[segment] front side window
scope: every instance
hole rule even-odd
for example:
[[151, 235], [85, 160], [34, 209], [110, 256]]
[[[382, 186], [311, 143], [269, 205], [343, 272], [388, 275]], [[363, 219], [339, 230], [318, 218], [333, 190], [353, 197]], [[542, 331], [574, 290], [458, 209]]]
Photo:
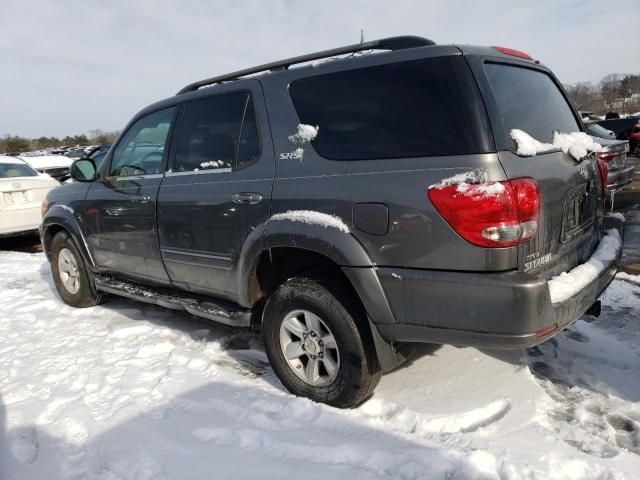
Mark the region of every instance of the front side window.
[[319, 132], [312, 144], [322, 157], [338, 160], [355, 160], [483, 153], [493, 150], [493, 143], [483, 102], [470, 70], [463, 58], [447, 56], [423, 59], [344, 71], [299, 79], [291, 83], [290, 94], [301, 123], [319, 126]]
[[179, 172], [209, 170], [230, 169], [257, 159], [259, 145], [254, 113], [250, 95], [245, 92], [214, 96], [186, 103], [183, 119], [178, 132], [173, 170]]
[[110, 176], [117, 176], [146, 175], [161, 173], [163, 155], [168, 134], [176, 107], [171, 107], [150, 114], [136, 121], [128, 130], [123, 138], [118, 144], [114, 152], [111, 163]]

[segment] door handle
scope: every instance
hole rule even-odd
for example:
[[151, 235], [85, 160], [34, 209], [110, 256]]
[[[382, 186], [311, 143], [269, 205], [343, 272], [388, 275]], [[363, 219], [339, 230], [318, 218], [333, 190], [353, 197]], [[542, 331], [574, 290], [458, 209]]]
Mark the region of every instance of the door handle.
[[149, 202], [151, 198], [149, 195], [144, 194], [142, 195], [132, 195], [129, 200], [133, 203], [139, 203], [143, 204]]
[[241, 192], [232, 195], [232, 202], [236, 204], [258, 204], [262, 199], [262, 195], [258, 193], [252, 192]]

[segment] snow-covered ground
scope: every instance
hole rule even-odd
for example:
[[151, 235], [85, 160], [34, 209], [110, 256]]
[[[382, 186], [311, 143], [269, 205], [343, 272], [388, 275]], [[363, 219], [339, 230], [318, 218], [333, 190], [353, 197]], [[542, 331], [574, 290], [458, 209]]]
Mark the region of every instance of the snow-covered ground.
[[64, 305], [54, 293], [50, 270], [42, 254], [0, 252], [0, 479], [132, 479], [145, 480], [210, 478], [399, 479], [430, 478], [445, 479], [599, 479], [640, 478], [640, 277], [620, 274], [605, 294], [603, 316], [589, 324], [585, 319], [537, 348], [516, 352], [481, 351], [470, 348], [422, 346], [412, 362], [383, 378], [373, 398], [358, 409], [344, 412], [286, 394], [268, 365], [258, 336], [213, 325], [190, 316], [117, 298], [92, 309], [77, 310]]

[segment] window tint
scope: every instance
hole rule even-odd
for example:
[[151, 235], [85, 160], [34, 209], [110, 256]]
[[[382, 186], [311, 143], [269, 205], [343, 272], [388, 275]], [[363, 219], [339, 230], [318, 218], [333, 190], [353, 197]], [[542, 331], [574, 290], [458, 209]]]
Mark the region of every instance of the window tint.
[[549, 143], [553, 141], [553, 131], [569, 132], [581, 130], [580, 129], [569, 105], [550, 76], [545, 73], [525, 68], [496, 64], [486, 64], [485, 68], [497, 102], [503, 124], [507, 132], [514, 128], [522, 130], [540, 141]]
[[[174, 171], [187, 171], [211, 169], [228, 169], [236, 165], [236, 158], [240, 163], [254, 161], [258, 153], [257, 129], [250, 96], [245, 92], [211, 97], [187, 103], [179, 131], [176, 149]], [[243, 123], [246, 109], [247, 115]]]
[[27, 177], [33, 176], [37, 176], [38, 173], [30, 167], [24, 164], [20, 163], [8, 163], [0, 162], [0, 178]]
[[175, 106], [148, 115], [136, 121], [117, 145], [112, 158], [110, 176], [124, 176], [161, 173], [163, 154], [168, 133], [175, 109]]
[[290, 94], [301, 122], [320, 126], [318, 135], [312, 144], [322, 156], [332, 159], [367, 159], [464, 154], [491, 151], [493, 146], [485, 110], [470, 70], [461, 57], [439, 57], [346, 71], [301, 79], [291, 83]]

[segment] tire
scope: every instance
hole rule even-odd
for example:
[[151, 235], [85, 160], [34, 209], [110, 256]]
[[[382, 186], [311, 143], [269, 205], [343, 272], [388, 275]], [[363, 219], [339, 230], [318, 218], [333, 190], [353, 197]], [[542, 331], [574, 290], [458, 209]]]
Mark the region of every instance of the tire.
[[[296, 277], [285, 282], [269, 297], [264, 310], [262, 329], [266, 352], [274, 371], [282, 383], [291, 393], [339, 408], [351, 408], [359, 405], [371, 395], [382, 374], [364, 311], [343, 282], [334, 280], [320, 280], [304, 277]], [[291, 353], [288, 360], [285, 356], [285, 349]], [[300, 335], [306, 328], [307, 334]], [[311, 368], [320, 363], [316, 370]]]
[[[82, 257], [76, 247], [74, 243], [66, 232], [59, 232], [54, 237], [51, 243], [51, 268], [54, 281], [58, 293], [65, 303], [71, 306], [81, 308], [91, 307], [103, 302], [105, 296], [95, 293], [92, 287], [91, 273], [87, 269]], [[72, 285], [69, 281], [69, 276], [76, 280]], [[63, 271], [66, 267], [67, 271]], [[75, 262], [75, 269], [73, 266]]]

